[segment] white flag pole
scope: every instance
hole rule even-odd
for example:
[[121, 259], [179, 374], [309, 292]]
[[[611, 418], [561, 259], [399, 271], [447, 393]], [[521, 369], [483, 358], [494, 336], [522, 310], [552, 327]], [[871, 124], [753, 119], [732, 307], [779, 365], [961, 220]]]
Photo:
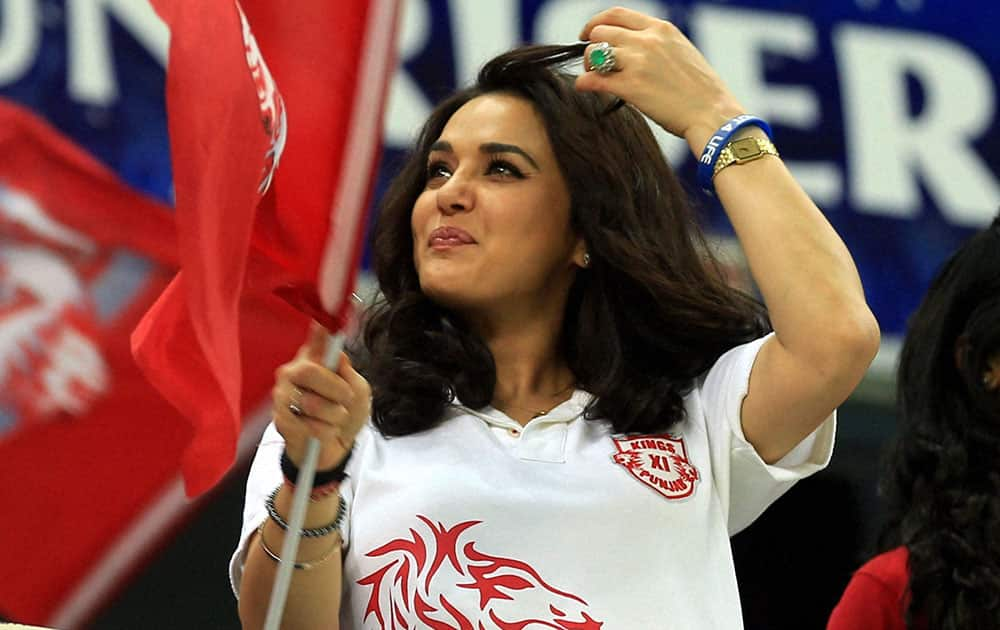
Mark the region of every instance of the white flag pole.
[[[310, 437], [307, 442], [307, 448], [305, 457], [299, 468], [288, 525], [282, 548], [280, 561], [272, 589], [271, 598], [264, 628], [268, 630], [279, 630], [282, 616], [287, 597], [300, 538], [318, 459], [320, 443], [316, 437]], [[343, 333], [329, 335], [323, 362], [331, 370], [336, 370], [347, 336]]]

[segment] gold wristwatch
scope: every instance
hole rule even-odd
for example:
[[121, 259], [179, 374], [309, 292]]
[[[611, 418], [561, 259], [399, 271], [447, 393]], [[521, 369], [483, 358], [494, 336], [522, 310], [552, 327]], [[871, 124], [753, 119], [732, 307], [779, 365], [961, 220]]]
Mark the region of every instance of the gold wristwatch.
[[756, 136], [750, 136], [731, 141], [722, 148], [713, 170], [713, 178], [718, 175], [721, 170], [733, 164], [744, 164], [758, 159], [766, 155], [771, 155], [779, 157], [778, 151], [769, 139]]

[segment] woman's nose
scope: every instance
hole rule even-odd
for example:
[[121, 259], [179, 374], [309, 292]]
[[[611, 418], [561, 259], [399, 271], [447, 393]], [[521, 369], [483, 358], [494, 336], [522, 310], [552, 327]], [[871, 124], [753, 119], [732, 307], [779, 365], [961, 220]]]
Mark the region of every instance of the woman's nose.
[[475, 204], [474, 186], [465, 176], [455, 174], [444, 183], [437, 191], [437, 205], [441, 212], [448, 215], [471, 210]]

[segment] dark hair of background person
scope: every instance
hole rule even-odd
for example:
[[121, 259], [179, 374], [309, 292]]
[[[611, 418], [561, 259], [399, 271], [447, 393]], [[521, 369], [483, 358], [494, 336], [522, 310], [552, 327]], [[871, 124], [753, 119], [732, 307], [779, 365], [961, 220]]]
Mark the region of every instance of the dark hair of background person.
[[1000, 627], [1000, 393], [989, 391], [983, 381], [989, 358], [1000, 352], [1000, 215], [989, 228], [975, 235], [943, 266], [911, 320], [901, 354], [898, 378], [898, 431], [888, 452], [882, 490], [888, 501], [888, 520], [879, 538], [881, 552], [904, 545], [908, 548], [911, 602], [906, 613], [908, 628], [925, 627], [941, 630]]
[[726, 285], [679, 182], [666, 161], [644, 118], [637, 110], [608, 95], [577, 92], [563, 66], [581, 58], [584, 44], [565, 46], [525, 46], [496, 57], [483, 67], [475, 84], [445, 99], [430, 115], [409, 158], [383, 197], [373, 235], [373, 265], [382, 295], [365, 315], [361, 369], [373, 387], [373, 423], [385, 435], [403, 435], [427, 429], [439, 422], [446, 405], [455, 397], [474, 410], [492, 402], [496, 367], [487, 345], [453, 312], [438, 305], [422, 293], [414, 265], [410, 216], [415, 201], [426, 186], [428, 152], [454, 112], [474, 97], [491, 93], [506, 93], [528, 99], [540, 115], [571, 196], [571, 226], [584, 238], [592, 263], [578, 273], [569, 295], [559, 347], [579, 386], [597, 396], [586, 412], [587, 418], [608, 418], [617, 432], [644, 432], [663, 429], [684, 417], [682, 396], [692, 388], [695, 379], [729, 348], [763, 335], [770, 327], [763, 306], [752, 297]]

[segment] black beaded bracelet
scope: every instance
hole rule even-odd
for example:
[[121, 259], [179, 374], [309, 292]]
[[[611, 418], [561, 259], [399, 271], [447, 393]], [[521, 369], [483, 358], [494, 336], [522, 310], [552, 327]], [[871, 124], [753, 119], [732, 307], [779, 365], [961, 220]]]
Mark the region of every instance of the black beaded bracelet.
[[[346, 503], [342, 497], [338, 497], [339, 501], [338, 510], [335, 517], [332, 522], [322, 527], [316, 528], [302, 528], [301, 535], [308, 538], [319, 538], [340, 530], [346, 511]], [[275, 506], [275, 499], [280, 487], [279, 486], [269, 495], [265, 502], [265, 506], [269, 516], [282, 530], [288, 530], [289, 526], [287, 522], [278, 512]]]
[[[331, 469], [318, 471], [315, 472], [312, 487], [318, 487], [342, 481], [347, 477], [346, 468], [353, 452], [353, 446], [342, 462], [337, 466]], [[299, 474], [299, 469], [291, 460], [287, 455], [287, 452], [283, 449], [281, 457], [281, 469], [286, 480], [293, 486], [297, 482]]]

